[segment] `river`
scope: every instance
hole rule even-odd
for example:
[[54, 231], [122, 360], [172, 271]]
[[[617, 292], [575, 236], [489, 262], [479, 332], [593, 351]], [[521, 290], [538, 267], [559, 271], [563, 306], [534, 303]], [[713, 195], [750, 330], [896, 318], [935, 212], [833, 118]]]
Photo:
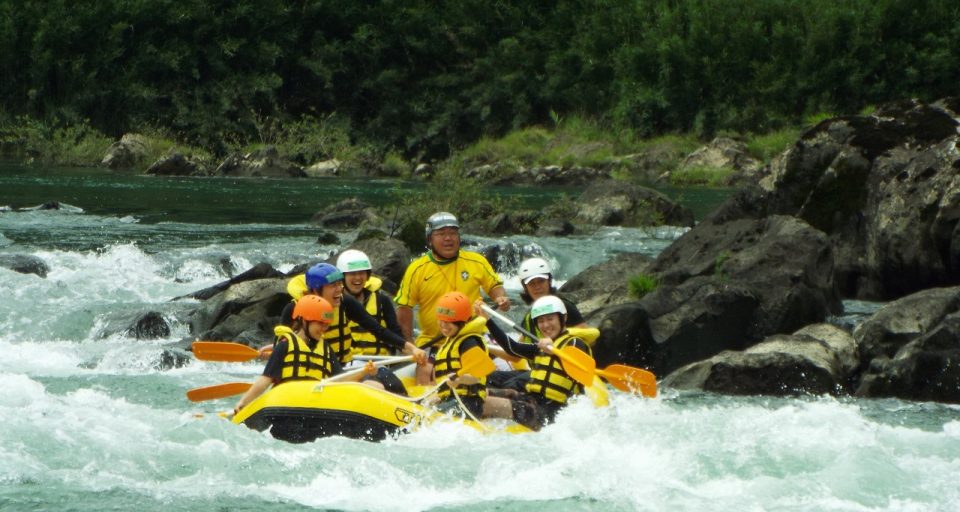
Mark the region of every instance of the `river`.
[[[185, 400], [187, 388], [255, 377], [260, 365], [192, 362], [177, 369], [160, 369], [164, 347], [190, 335], [186, 325], [175, 320], [191, 304], [169, 299], [213, 285], [264, 260], [285, 271], [307, 258], [339, 249], [320, 245], [309, 218], [323, 202], [357, 195], [374, 202], [390, 201], [392, 190], [417, 184], [370, 180], [262, 180], [175, 178], [164, 179], [94, 170], [28, 168], [0, 164], [0, 206], [26, 207], [57, 199], [61, 210], [0, 212], [0, 254], [36, 255], [51, 267], [47, 278], [0, 269], [0, 415], [0, 510], [117, 511], [258, 510], [527, 510], [952, 511], [960, 507], [960, 408], [943, 404], [827, 397], [732, 397], [665, 390], [654, 400], [613, 393], [611, 407], [599, 410], [584, 402], [575, 403], [544, 431], [526, 435], [485, 435], [456, 424], [436, 426], [378, 444], [336, 437], [296, 446], [224, 421], [215, 414], [232, 406], [233, 400], [196, 404]], [[557, 267], [560, 281], [621, 251], [656, 254], [683, 232], [676, 228], [638, 229], [607, 228], [591, 236], [568, 238], [507, 237], [507, 241], [543, 252]], [[173, 323], [168, 339], [139, 342], [112, 332], [112, 319], [147, 310], [160, 311]], [[681, 198], [701, 216], [719, 200], [716, 192], [686, 191]], [[549, 199], [562, 191], [512, 189], [499, 191], [535, 200]], [[851, 322], [877, 306], [848, 302]], [[513, 296], [519, 291], [514, 268], [500, 269]]]

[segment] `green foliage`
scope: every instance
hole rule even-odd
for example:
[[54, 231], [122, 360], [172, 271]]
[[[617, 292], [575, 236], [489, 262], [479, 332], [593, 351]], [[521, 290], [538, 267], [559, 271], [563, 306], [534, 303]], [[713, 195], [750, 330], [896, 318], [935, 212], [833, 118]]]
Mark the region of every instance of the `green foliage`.
[[421, 249], [424, 244], [423, 226], [429, 216], [438, 211], [447, 211], [456, 215], [461, 225], [487, 218], [495, 212], [516, 209], [516, 204], [492, 193], [489, 189], [475, 180], [464, 178], [454, 167], [446, 166], [438, 170], [432, 180], [424, 187], [413, 190], [397, 188], [393, 191], [395, 211], [384, 212], [387, 217], [394, 218], [395, 229], [400, 233], [399, 237], [414, 251]]
[[675, 186], [703, 185], [717, 187], [724, 186], [731, 175], [737, 172], [733, 169], [728, 167], [693, 166], [682, 169], [679, 169], [670, 174], [670, 183]]
[[630, 296], [636, 299], [641, 299], [647, 294], [658, 288], [660, 284], [660, 280], [658, 276], [641, 273], [631, 277], [628, 282], [628, 292]]
[[345, 120], [333, 114], [321, 117], [304, 115], [293, 121], [284, 122], [272, 117], [263, 117], [251, 114], [251, 119], [255, 119], [257, 138], [237, 150], [248, 152], [254, 149], [270, 145], [275, 147], [282, 156], [303, 165], [311, 165], [320, 161], [332, 159], [349, 160], [358, 156], [361, 149], [350, 142], [349, 125]]
[[381, 166], [382, 175], [397, 177], [409, 175], [410, 165], [401, 155], [395, 152], [391, 151], [384, 158], [384, 160]]
[[767, 133], [750, 137], [746, 143], [748, 153], [752, 156], [764, 162], [769, 162], [772, 158], [786, 150], [799, 139], [800, 134], [800, 130], [796, 128], [784, 128]]
[[[603, 162], [603, 149], [586, 156], [568, 148], [596, 140], [579, 118], [618, 135], [611, 152], [622, 154], [621, 143], [666, 133], [687, 132], [706, 139], [721, 131], [768, 133], [818, 117], [819, 112], [856, 112], [865, 106], [910, 97], [931, 100], [955, 94], [960, 78], [960, 6], [952, 1], [716, 0], [677, 0], [545, 2], [467, 0], [444, 4], [423, 0], [384, 2], [278, 0], [274, 2], [181, 0], [176, 2], [109, 0], [82, 2], [26, 0], [0, 3], [0, 107], [9, 120], [24, 115], [50, 126], [88, 126], [114, 139], [143, 126], [160, 126], [187, 144], [205, 147], [218, 154], [246, 145], [288, 141], [292, 147], [281, 150], [304, 162], [369, 149], [381, 157], [391, 148], [410, 160], [435, 161], [486, 136], [495, 138], [524, 127], [549, 126], [571, 138], [566, 151], [548, 146], [542, 155], [518, 154], [518, 161]], [[336, 111], [336, 128], [322, 125]]]
[[814, 126], [820, 123], [825, 120], [839, 116], [837, 114], [830, 112], [818, 112], [813, 114], [809, 115], [804, 118], [804, 124], [808, 126]]
[[722, 251], [715, 257], [714, 268], [714, 275], [718, 277], [719, 279], [724, 280], [728, 278], [728, 273], [724, 265], [731, 257], [730, 253], [726, 251]]
[[23, 116], [0, 128], [0, 141], [6, 146], [12, 147], [13, 151], [29, 161], [37, 163], [71, 166], [94, 166], [100, 163], [113, 140], [90, 126], [86, 121], [77, 124], [64, 126], [53, 126], [40, 121]]

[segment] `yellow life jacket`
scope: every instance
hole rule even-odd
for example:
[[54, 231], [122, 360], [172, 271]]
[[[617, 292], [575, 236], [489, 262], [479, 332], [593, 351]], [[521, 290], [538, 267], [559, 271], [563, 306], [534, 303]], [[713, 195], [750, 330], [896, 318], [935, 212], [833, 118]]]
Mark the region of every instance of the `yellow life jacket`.
[[350, 327], [350, 323], [346, 318], [345, 311], [339, 306], [334, 309], [334, 321], [329, 325], [327, 330], [324, 334], [324, 341], [337, 356], [342, 364], [352, 361], [354, 354], [352, 350], [353, 338]]
[[294, 301], [296, 301], [309, 291], [306, 282], [305, 274], [301, 274], [289, 279], [287, 286], [287, 291]]
[[[583, 392], [582, 386], [565, 372], [559, 358], [541, 353], [533, 361], [530, 380], [526, 385], [526, 392], [534, 394], [539, 394], [550, 400], [564, 404], [570, 397]], [[553, 343], [554, 349], [559, 350], [571, 343], [571, 341], [578, 338], [574, 336], [568, 331], [564, 331]], [[593, 354], [588, 346], [588, 353]]]
[[[349, 325], [353, 338], [353, 354], [376, 355], [392, 355], [395, 351], [376, 338], [376, 336], [355, 322], [350, 321]], [[384, 315], [379, 306], [377, 292], [382, 286], [382, 281], [379, 277], [371, 276], [363, 287], [369, 294], [364, 304], [366, 312], [380, 323], [386, 329], [386, 323]]]
[[[482, 335], [486, 330], [486, 319], [482, 317], [476, 317], [466, 323], [454, 337], [445, 339], [435, 356], [434, 371], [435, 377], [439, 379], [448, 374], [457, 372], [462, 366], [460, 358], [461, 352], [460, 348], [464, 340], [470, 337], [478, 338], [484, 351], [489, 354]], [[478, 379], [479, 383], [468, 385], [461, 385], [456, 388], [457, 394], [461, 396], [475, 396], [485, 399], [486, 395], [486, 377]], [[438, 397], [442, 400], [450, 397], [451, 393], [449, 386], [442, 386], [438, 392]]]
[[282, 364], [281, 382], [296, 380], [321, 380], [333, 374], [333, 366], [332, 362], [335, 355], [323, 340], [318, 341], [312, 349], [307, 342], [294, 333], [288, 326], [277, 326], [274, 330], [278, 337], [287, 341], [287, 351]]
[[[351, 323], [346, 320], [344, 310], [337, 306], [334, 310], [334, 322], [331, 323], [324, 335], [324, 340], [338, 356], [341, 362], [345, 364], [353, 359], [354, 354], [352, 350], [353, 340], [350, 327]], [[288, 280], [287, 291], [290, 296], [296, 301], [309, 291], [304, 273]]]

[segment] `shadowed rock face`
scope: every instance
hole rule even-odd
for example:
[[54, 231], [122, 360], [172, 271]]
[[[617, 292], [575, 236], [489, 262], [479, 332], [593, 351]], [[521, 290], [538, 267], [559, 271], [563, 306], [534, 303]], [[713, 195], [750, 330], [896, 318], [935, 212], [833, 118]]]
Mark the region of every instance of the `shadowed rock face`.
[[679, 389], [698, 389], [729, 394], [793, 395], [806, 393], [815, 394], [837, 394], [845, 390], [851, 371], [855, 366], [856, 345], [852, 335], [830, 324], [811, 325], [791, 335], [775, 335], [743, 351], [726, 351], [703, 361], [690, 364], [672, 373], [664, 380], [663, 385]]
[[720, 224], [701, 223], [668, 247], [645, 271], [661, 278], [661, 285], [638, 302], [596, 311], [588, 317], [588, 323], [600, 326], [602, 334], [596, 348], [598, 364], [620, 361], [642, 364], [663, 375], [689, 363], [705, 359], [725, 350], [742, 350], [773, 334], [792, 332], [806, 325], [823, 321], [827, 315], [841, 311], [841, 305], [832, 283], [832, 254], [825, 235], [795, 217], [777, 216], [759, 220], [743, 219]]
[[4, 267], [19, 273], [26, 274], [34, 274], [45, 279], [50, 270], [49, 266], [41, 258], [31, 255], [9, 254], [11, 255], [0, 255], [0, 267]]
[[835, 249], [837, 283], [843, 296], [873, 300], [891, 300], [922, 289], [960, 283], [960, 235], [957, 228], [960, 217], [960, 153], [957, 149], [958, 127], [957, 99], [947, 99], [930, 105], [914, 101], [891, 104], [868, 116], [841, 117], [824, 121], [804, 134], [794, 146], [771, 165], [769, 174], [760, 183], [764, 190], [760, 206], [752, 206], [752, 213], [795, 215], [828, 234]]

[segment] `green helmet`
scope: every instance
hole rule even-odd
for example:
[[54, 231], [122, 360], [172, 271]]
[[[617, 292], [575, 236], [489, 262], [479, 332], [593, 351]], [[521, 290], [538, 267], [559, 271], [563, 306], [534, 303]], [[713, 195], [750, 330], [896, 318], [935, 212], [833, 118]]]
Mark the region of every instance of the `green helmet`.
[[364, 252], [353, 249], [349, 249], [340, 254], [336, 261], [336, 267], [343, 273], [361, 271], [368, 271], [372, 270], [372, 266], [368, 257]]
[[567, 312], [566, 308], [563, 302], [559, 297], [548, 295], [540, 298], [533, 302], [530, 313], [531, 319], [534, 320], [541, 316], [556, 313], [560, 314], [561, 318], [565, 319]]

